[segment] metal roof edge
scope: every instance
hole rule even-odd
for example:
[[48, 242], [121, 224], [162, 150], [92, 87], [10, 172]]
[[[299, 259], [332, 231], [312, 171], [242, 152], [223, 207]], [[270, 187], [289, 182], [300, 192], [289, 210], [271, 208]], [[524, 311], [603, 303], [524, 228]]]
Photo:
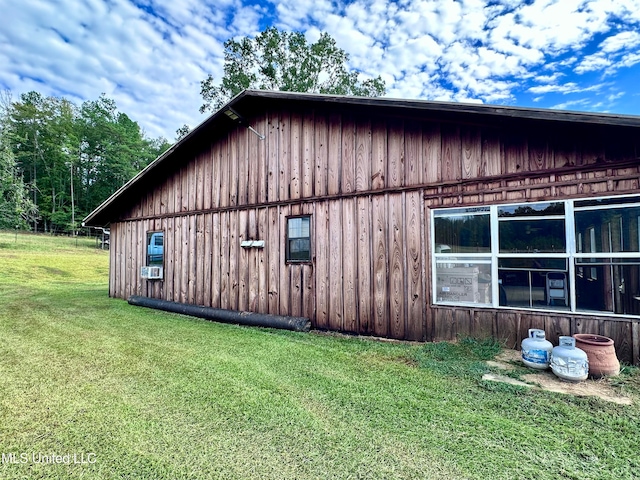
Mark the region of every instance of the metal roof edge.
[[246, 90], [231, 99], [219, 109], [211, 114], [195, 127], [190, 132], [175, 143], [124, 184], [97, 207], [82, 220], [82, 226], [103, 226], [101, 225], [94, 225], [91, 223], [94, 218], [104, 211], [123, 193], [132, 187], [167, 158], [180, 148], [195, 138], [198, 134], [222, 115], [225, 109], [234, 105], [250, 91]]
[[323, 103], [350, 104], [354, 105], [404, 108], [417, 110], [444, 111], [455, 113], [466, 113], [483, 115], [524, 118], [546, 120], [553, 120], [569, 122], [640, 126], [640, 115], [635, 115], [540, 108], [467, 102], [454, 102], [386, 97], [368, 97], [299, 92], [291, 92], [260, 90], [244, 90], [247, 96], [267, 98], [293, 100], [305, 100]]

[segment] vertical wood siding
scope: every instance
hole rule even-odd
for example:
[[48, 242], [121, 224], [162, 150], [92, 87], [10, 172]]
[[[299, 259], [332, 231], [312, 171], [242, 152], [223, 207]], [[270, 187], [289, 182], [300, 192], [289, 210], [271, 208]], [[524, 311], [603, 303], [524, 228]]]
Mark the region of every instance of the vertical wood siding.
[[[422, 203], [420, 191], [382, 196], [340, 199], [301, 206], [260, 207], [167, 218], [158, 228], [153, 220], [128, 221], [114, 225], [113, 233], [119, 238], [111, 252], [112, 266], [120, 265], [121, 273], [112, 277], [112, 296], [126, 298], [130, 295], [141, 295], [220, 308], [256, 311], [283, 315], [310, 316], [315, 327], [358, 333], [422, 340], [426, 339], [425, 322], [426, 299], [423, 286], [426, 282], [422, 244]], [[286, 265], [284, 259], [284, 236], [287, 215], [311, 214], [314, 261], [312, 265]], [[147, 281], [139, 279], [139, 268], [145, 264], [144, 246], [147, 230], [162, 229], [165, 233], [165, 277], [163, 281]], [[239, 243], [246, 239], [265, 240], [265, 248], [241, 248]], [[404, 222], [405, 211], [409, 212], [408, 222]]]
[[[625, 360], [638, 362], [640, 322], [485, 309], [435, 307], [430, 304], [429, 210], [435, 207], [561, 198], [639, 191], [639, 168], [628, 164], [640, 150], [640, 139], [620, 137], [607, 142], [607, 135], [587, 135], [574, 129], [561, 132], [423, 121], [320, 110], [287, 110], [281, 107], [251, 119], [251, 124], [266, 137], [263, 141], [241, 126], [213, 136], [210, 145], [190, 158], [174, 158], [175, 167], [112, 227], [109, 295], [122, 298], [133, 294], [216, 307], [310, 317], [315, 328], [414, 340], [451, 340], [460, 335], [495, 336], [516, 347], [530, 326], [543, 326], [552, 340], [561, 334], [593, 330], [614, 337]], [[290, 265], [285, 263], [285, 234], [288, 215], [311, 214], [313, 261], [307, 265]], [[165, 231], [165, 277], [161, 282], [139, 279], [139, 270], [146, 260], [146, 233], [152, 230]], [[265, 240], [265, 248], [240, 248], [242, 240]], [[627, 162], [624, 168], [616, 168], [616, 162]], [[581, 171], [566, 169], [579, 166], [588, 167]]]

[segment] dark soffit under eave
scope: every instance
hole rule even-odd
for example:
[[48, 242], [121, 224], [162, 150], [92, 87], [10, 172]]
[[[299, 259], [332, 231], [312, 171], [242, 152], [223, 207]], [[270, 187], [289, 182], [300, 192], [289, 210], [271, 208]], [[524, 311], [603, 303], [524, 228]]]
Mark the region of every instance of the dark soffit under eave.
[[377, 111], [381, 116], [388, 112], [393, 112], [397, 115], [418, 116], [446, 115], [449, 119], [456, 119], [462, 122], [503, 122], [527, 120], [542, 124], [593, 125], [640, 128], [640, 116], [531, 108], [480, 104], [398, 99], [382, 97], [363, 97], [256, 90], [246, 90], [235, 97], [223, 107], [211, 115], [114, 193], [83, 220], [83, 224], [89, 226], [104, 226], [118, 218], [118, 213], [123, 209], [131, 206], [132, 202], [139, 200], [139, 192], [145, 190], [151, 184], [162, 179], [162, 173], [175, 165], [166, 165], [172, 158], [187, 152], [201, 141], [204, 136], [213, 129], [228, 130], [236, 125], [222, 113], [230, 106], [246, 116], [256, 113], [268, 104], [294, 103], [303, 106], [332, 109], [354, 108], [367, 111]]

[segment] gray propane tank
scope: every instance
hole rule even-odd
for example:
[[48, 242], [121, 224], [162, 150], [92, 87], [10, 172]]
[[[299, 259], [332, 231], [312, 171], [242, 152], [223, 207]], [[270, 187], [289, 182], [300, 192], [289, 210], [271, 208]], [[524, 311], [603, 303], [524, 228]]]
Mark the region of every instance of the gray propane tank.
[[552, 343], [545, 339], [545, 331], [540, 329], [528, 329], [529, 337], [524, 339], [521, 343], [521, 355], [523, 363], [528, 367], [543, 370], [549, 367], [550, 357], [553, 347]]
[[575, 338], [568, 336], [559, 336], [559, 346], [553, 348], [551, 355], [550, 365], [553, 373], [561, 379], [572, 382], [578, 382], [586, 379], [589, 372], [589, 366], [587, 354], [582, 350], [575, 347]]

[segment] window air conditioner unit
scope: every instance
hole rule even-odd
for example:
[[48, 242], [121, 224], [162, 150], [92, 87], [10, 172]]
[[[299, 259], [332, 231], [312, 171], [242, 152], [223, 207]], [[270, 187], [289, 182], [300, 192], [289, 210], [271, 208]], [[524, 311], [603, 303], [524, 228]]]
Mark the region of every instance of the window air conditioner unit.
[[141, 278], [152, 279], [163, 279], [163, 267], [153, 266], [141, 266], [140, 276]]

